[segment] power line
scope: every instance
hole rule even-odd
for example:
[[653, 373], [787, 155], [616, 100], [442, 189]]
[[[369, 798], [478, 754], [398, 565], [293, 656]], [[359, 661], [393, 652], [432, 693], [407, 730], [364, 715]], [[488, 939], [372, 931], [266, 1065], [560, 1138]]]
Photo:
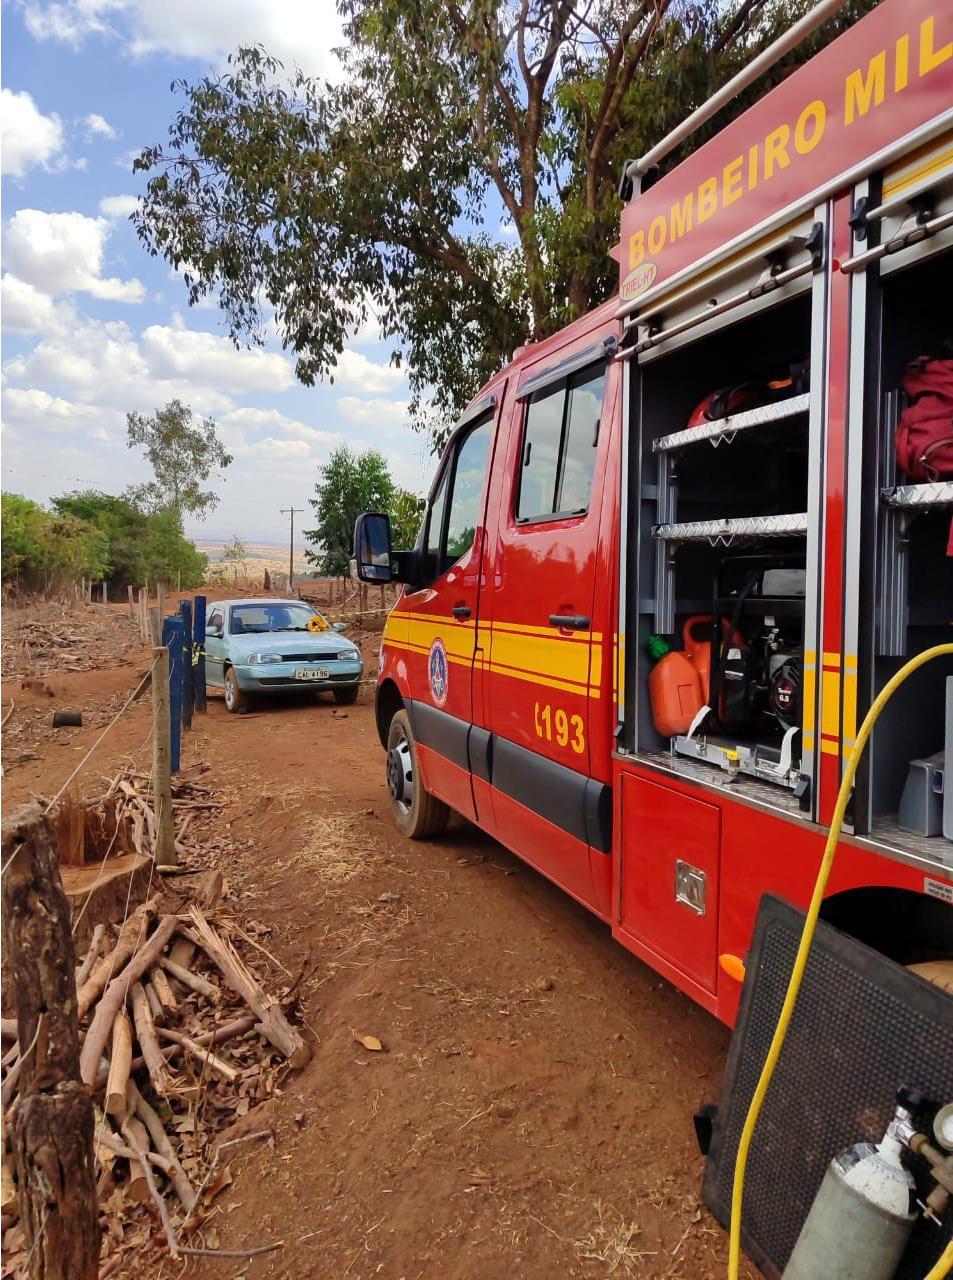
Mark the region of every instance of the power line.
[[[3, 466], [2, 470], [5, 472], [20, 475], [85, 484], [94, 486], [101, 492], [110, 492], [101, 488], [100, 481], [84, 477], [65, 475], [61, 473], [41, 473], [8, 466]], [[110, 494], [110, 496], [122, 496], [117, 494]]]

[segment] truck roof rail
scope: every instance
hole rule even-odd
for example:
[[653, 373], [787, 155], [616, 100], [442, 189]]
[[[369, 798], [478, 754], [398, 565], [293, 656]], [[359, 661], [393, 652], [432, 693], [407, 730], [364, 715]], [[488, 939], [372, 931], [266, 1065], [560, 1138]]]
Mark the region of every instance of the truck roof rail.
[[659, 162], [782, 57], [844, 6], [847, 0], [820, 0], [815, 6], [783, 34], [759, 54], [737, 74], [640, 158], [629, 160], [625, 163], [620, 181], [619, 194], [625, 201], [640, 194], [641, 180], [651, 167]]

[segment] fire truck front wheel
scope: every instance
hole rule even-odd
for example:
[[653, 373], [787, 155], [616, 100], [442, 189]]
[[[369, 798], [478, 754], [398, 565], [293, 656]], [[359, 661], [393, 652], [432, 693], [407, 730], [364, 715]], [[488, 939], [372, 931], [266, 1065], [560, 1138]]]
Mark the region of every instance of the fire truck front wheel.
[[425, 790], [421, 780], [417, 762], [417, 751], [409, 716], [405, 710], [400, 710], [392, 718], [389, 729], [387, 747], [387, 782], [396, 824], [402, 833], [412, 839], [424, 839], [443, 833], [449, 819], [450, 810], [444, 803]]

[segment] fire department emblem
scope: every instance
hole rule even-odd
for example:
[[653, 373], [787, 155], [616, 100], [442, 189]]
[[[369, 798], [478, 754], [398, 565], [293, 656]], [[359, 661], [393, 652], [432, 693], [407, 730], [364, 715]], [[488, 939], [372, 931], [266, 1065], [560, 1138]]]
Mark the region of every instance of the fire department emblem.
[[436, 638], [431, 646], [428, 657], [428, 674], [431, 693], [435, 704], [439, 707], [443, 707], [447, 699], [449, 678], [448, 677], [448, 662], [445, 648], [441, 639]]

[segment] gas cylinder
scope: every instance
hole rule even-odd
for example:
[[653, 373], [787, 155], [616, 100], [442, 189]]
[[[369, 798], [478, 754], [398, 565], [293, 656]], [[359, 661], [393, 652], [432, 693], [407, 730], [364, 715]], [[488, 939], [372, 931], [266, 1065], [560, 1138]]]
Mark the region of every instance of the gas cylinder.
[[900, 1160], [903, 1144], [899, 1136], [900, 1127], [910, 1122], [910, 1112], [901, 1103], [880, 1144], [858, 1143], [835, 1156], [827, 1170], [783, 1274], [785, 1280], [892, 1280], [916, 1218], [915, 1182]]

